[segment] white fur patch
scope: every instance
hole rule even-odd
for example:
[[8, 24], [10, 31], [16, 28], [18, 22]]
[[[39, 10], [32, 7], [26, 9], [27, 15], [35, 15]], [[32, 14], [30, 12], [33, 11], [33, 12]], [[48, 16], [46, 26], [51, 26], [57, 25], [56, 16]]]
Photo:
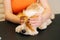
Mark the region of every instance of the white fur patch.
[[28, 17], [29, 18], [34, 15], [39, 14], [41, 14], [44, 10], [44, 8], [40, 6], [39, 5], [39, 9], [35, 10], [36, 9], [24, 10], [23, 13], [25, 13], [26, 17], [27, 15]]

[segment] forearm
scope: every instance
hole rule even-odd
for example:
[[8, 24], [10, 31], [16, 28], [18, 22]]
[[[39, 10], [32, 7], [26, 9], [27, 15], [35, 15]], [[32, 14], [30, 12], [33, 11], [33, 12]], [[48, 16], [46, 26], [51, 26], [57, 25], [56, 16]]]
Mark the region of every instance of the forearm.
[[4, 9], [5, 13], [11, 12], [9, 13], [12, 13], [11, 2], [11, 0], [4, 0], [4, 7], [5, 11]]
[[4, 7], [5, 11], [4, 9], [5, 13], [5, 19], [14, 23], [19, 23], [20, 19], [15, 15], [12, 13], [11, 2], [11, 0], [4, 0]]
[[5, 19], [11, 22], [20, 24], [20, 20], [17, 16], [10, 13], [8, 15], [7, 12], [5, 15]]
[[52, 13], [50, 12], [52, 12], [50, 8], [46, 8], [48, 9], [45, 9], [42, 15], [43, 20], [45, 20], [45, 21], [50, 18]]
[[52, 13], [51, 14], [51, 9], [47, 0], [40, 0], [41, 3], [44, 8], [44, 11], [42, 17], [44, 21], [45, 19], [45, 21], [50, 18], [50, 17]]

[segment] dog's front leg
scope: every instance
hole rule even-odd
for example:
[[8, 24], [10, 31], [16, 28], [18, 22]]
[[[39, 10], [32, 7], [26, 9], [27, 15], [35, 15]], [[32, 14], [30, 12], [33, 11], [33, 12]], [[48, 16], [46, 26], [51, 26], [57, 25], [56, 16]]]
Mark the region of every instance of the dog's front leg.
[[48, 28], [46, 27], [52, 23], [51, 19], [46, 20], [48, 21], [43, 22], [41, 26], [39, 26], [39, 30], [40, 28], [42, 30]]
[[55, 18], [55, 14], [52, 13], [50, 18], [53, 19]]

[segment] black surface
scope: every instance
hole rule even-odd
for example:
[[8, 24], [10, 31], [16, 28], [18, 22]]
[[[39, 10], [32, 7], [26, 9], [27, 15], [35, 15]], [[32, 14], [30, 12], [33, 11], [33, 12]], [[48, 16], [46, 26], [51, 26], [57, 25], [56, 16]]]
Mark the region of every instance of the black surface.
[[2, 40], [60, 40], [60, 15], [56, 15], [56, 18], [54, 19], [52, 24], [48, 26], [49, 27], [45, 30], [41, 31], [39, 29], [39, 34], [35, 36], [26, 36], [21, 34], [15, 33], [15, 28], [17, 25], [18, 24], [14, 24], [6, 21], [4, 22], [0, 22], [0, 37], [2, 37]]

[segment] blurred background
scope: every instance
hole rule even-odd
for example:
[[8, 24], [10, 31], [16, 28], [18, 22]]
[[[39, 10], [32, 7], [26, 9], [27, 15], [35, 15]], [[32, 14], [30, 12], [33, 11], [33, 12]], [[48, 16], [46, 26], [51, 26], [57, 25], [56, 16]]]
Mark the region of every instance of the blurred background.
[[0, 21], [4, 21], [5, 20], [4, 17], [5, 16], [4, 13], [4, 9], [3, 0], [0, 0]]
[[60, 14], [60, 0], [48, 0], [49, 3], [53, 12], [53, 13], [58, 14]]
[[[48, 0], [49, 3], [53, 12], [53, 13], [57, 14], [60, 14], [60, 0]], [[3, 0], [0, 0], [0, 21], [4, 21], [4, 9]]]

